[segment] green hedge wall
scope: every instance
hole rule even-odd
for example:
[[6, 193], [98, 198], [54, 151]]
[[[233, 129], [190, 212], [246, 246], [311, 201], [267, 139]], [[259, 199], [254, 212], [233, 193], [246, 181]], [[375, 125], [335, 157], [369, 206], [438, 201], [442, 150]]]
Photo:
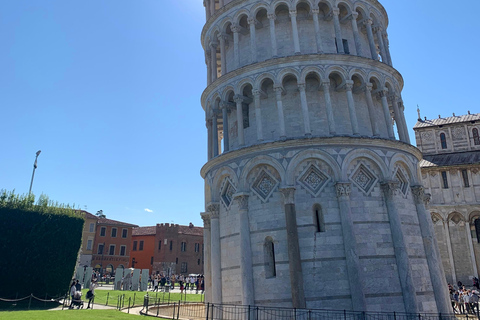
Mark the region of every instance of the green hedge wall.
[[81, 244], [84, 218], [77, 214], [75, 210], [63, 207], [57, 207], [49, 206], [45, 203], [38, 205], [33, 205], [33, 198], [27, 197], [27, 201], [9, 201], [4, 192], [0, 197], [0, 260], [0, 298], [9, 298], [22, 297], [32, 294], [40, 298], [59, 296], [67, 292], [76, 265], [77, 257]]

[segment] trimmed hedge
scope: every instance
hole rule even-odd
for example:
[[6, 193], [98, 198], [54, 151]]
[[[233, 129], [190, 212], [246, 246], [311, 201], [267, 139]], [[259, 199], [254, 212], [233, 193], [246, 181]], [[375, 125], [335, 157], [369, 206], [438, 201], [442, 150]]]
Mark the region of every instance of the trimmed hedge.
[[35, 205], [33, 196], [18, 196], [11, 192], [1, 191], [0, 196], [0, 256], [2, 260], [0, 264], [0, 298], [19, 298], [32, 294], [40, 298], [49, 297], [55, 297], [65, 294], [68, 290], [70, 282], [74, 273], [77, 257], [81, 244], [84, 219], [76, 210], [67, 206], [61, 206], [50, 201], [45, 197], [40, 197], [39, 202]]

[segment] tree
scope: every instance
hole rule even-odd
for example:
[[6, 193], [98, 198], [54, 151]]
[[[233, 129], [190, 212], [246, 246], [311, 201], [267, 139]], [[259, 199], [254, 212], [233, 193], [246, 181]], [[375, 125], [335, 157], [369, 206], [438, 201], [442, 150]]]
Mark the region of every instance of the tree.
[[99, 210], [98, 212], [97, 210], [96, 216], [100, 218], [106, 218], [106, 216], [103, 212], [103, 210]]

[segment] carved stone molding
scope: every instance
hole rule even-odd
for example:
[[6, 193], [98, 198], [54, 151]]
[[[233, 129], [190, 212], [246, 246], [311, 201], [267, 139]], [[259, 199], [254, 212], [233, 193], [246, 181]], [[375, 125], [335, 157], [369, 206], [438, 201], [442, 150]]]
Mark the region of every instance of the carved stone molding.
[[279, 190], [282, 194], [283, 195], [285, 204], [294, 204], [295, 202], [295, 194], [296, 188], [294, 187], [286, 187], [284, 188], [280, 188]]
[[415, 204], [420, 204], [424, 202], [425, 191], [423, 186], [412, 186], [411, 188], [414, 198]]
[[381, 187], [386, 197], [393, 197], [396, 195], [397, 195], [399, 188], [399, 183], [396, 181], [387, 181], [383, 183], [381, 183]]
[[336, 184], [335, 185], [336, 193], [338, 198], [345, 197], [349, 197], [351, 192], [351, 183], [344, 183], [340, 182]]
[[205, 230], [206, 229], [209, 229], [211, 225], [210, 218], [211, 220], [210, 214], [205, 212], [203, 213], [201, 213], [201, 217], [203, 221], [204, 225]]
[[207, 206], [207, 211], [210, 215], [211, 219], [218, 218], [219, 216], [220, 208], [220, 204], [218, 203], [212, 203]]
[[234, 199], [238, 204], [240, 210], [248, 210], [248, 203], [249, 195], [245, 193], [239, 193], [234, 195]]

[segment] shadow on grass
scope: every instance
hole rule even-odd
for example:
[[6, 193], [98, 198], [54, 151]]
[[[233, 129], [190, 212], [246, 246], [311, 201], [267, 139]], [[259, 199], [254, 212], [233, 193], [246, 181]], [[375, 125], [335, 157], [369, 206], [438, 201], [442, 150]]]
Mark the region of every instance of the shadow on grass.
[[42, 302], [34, 299], [27, 299], [20, 301], [12, 302], [0, 301], [0, 311], [16, 311], [39, 310], [47, 310], [56, 308], [63, 305], [57, 301]]

